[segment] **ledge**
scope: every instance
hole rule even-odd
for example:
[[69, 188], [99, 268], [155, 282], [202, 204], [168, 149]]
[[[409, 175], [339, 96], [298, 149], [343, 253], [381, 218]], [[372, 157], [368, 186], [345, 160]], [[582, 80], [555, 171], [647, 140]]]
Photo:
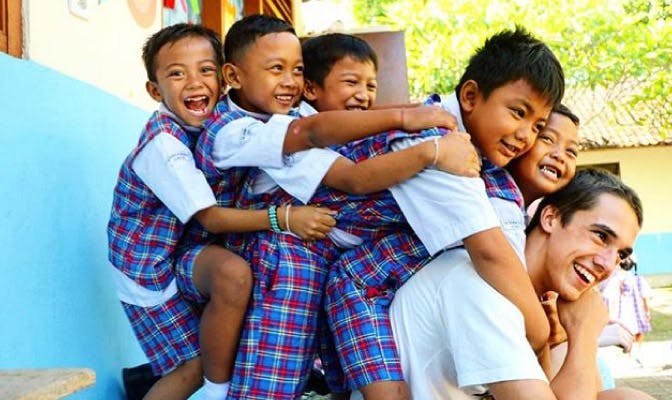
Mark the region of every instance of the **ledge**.
[[49, 400], [58, 399], [95, 384], [95, 372], [87, 368], [56, 368], [52, 369], [30, 369], [0, 370], [0, 399], [15, 400]]

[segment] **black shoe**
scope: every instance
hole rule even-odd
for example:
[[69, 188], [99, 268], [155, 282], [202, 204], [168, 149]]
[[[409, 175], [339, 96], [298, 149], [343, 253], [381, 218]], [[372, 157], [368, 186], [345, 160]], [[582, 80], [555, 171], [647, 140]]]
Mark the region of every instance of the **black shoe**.
[[303, 393], [314, 392], [321, 395], [325, 395], [330, 393], [326, 380], [324, 373], [320, 370], [316, 368], [312, 368], [310, 374], [307, 384]]
[[153, 374], [150, 364], [143, 364], [135, 367], [122, 369], [122, 377], [127, 400], [141, 400], [160, 377]]

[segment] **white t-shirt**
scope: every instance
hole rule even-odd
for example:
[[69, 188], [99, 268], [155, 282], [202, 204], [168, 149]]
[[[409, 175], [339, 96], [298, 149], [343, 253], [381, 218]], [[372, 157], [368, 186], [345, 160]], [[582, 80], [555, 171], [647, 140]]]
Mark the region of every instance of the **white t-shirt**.
[[[430, 254], [434, 255], [444, 249], [460, 245], [462, 239], [476, 233], [499, 226], [499, 222], [487, 196], [484, 183], [481, 178], [470, 178], [453, 175], [431, 168], [426, 168], [412, 178], [400, 183], [389, 189], [410, 225]], [[457, 99], [454, 95], [442, 100], [442, 107], [456, 116], [459, 131], [465, 131]], [[393, 150], [406, 148], [428, 139], [405, 139], [392, 143]]]
[[[428, 400], [449, 399], [447, 388], [455, 384], [470, 393], [482, 393], [488, 383], [508, 380], [531, 379], [547, 380], [525, 336], [524, 318], [518, 309], [477, 274], [467, 252], [463, 249], [452, 249], [441, 254], [422, 269], [397, 291], [390, 310], [393, 329], [402, 364], [403, 371], [414, 399]], [[490, 199], [502, 222], [502, 229], [521, 259], [524, 255], [524, 217], [515, 203], [499, 199]]]

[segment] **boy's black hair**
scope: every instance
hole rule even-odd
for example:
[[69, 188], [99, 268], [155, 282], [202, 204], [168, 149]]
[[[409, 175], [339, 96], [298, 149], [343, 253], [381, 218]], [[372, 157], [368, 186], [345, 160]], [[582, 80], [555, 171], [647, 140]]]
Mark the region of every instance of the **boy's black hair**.
[[255, 14], [244, 17], [233, 24], [229, 29], [225, 37], [224, 46], [224, 58], [227, 63], [234, 63], [239, 62], [245, 52], [258, 38], [273, 33], [289, 32], [296, 35], [294, 28], [288, 22], [273, 16], [259, 14]]
[[564, 75], [561, 64], [547, 45], [534, 37], [522, 27], [517, 26], [515, 30], [505, 30], [494, 35], [485, 41], [484, 45], [475, 52], [470, 59], [469, 63], [456, 88], [458, 95], [463, 84], [470, 79], [477, 82], [480, 91], [485, 99], [496, 89], [508, 83], [523, 79], [547, 99], [552, 106], [559, 104], [564, 94]]
[[594, 168], [588, 168], [577, 172], [575, 176], [567, 186], [543, 198], [538, 207], [525, 232], [530, 233], [540, 222], [540, 213], [546, 206], [551, 205], [557, 209], [561, 217], [561, 222], [563, 226], [570, 222], [575, 212], [589, 210], [597, 206], [598, 198], [603, 194], [610, 194], [626, 201], [630, 206], [635, 214], [640, 228], [643, 222], [643, 210], [641, 202], [636, 192], [624, 183], [620, 178], [605, 170]]
[[552, 112], [560, 114], [565, 116], [571, 120], [577, 128], [578, 128], [580, 124], [580, 120], [578, 116], [573, 113], [567, 106], [561, 103], [559, 104], [553, 108]]
[[156, 57], [161, 48], [168, 44], [172, 44], [186, 37], [202, 37], [208, 40], [212, 45], [215, 56], [217, 67], [221, 67], [224, 62], [221, 39], [217, 33], [210, 29], [203, 26], [184, 23], [180, 23], [163, 28], [147, 39], [143, 47], [142, 54], [143, 61], [146, 69], [148, 80], [152, 82], [157, 82], [156, 73]]
[[336, 63], [346, 57], [350, 57], [356, 61], [373, 63], [375, 70], [378, 70], [378, 61], [376, 53], [370, 45], [362, 39], [352, 35], [337, 33], [330, 33], [308, 39], [302, 44], [302, 48], [304, 67], [304, 78], [311, 81], [316, 84], [322, 86], [326, 77]]

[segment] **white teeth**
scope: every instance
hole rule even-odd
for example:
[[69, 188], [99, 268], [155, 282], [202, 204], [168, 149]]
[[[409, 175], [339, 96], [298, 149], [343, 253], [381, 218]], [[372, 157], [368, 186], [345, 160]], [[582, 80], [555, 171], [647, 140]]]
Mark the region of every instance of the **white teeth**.
[[554, 179], [559, 179], [560, 175], [558, 170], [552, 167], [548, 166], [542, 166], [540, 169], [542, 173], [543, 173]]
[[586, 269], [579, 265], [575, 263], [574, 266], [575, 271], [581, 275], [588, 283], [593, 283], [596, 279], [594, 275], [593, 275]]
[[186, 101], [192, 102], [197, 101], [206, 100], [207, 98], [207, 96], [203, 96], [205, 95], [201, 96], [190, 97], [185, 100]]

